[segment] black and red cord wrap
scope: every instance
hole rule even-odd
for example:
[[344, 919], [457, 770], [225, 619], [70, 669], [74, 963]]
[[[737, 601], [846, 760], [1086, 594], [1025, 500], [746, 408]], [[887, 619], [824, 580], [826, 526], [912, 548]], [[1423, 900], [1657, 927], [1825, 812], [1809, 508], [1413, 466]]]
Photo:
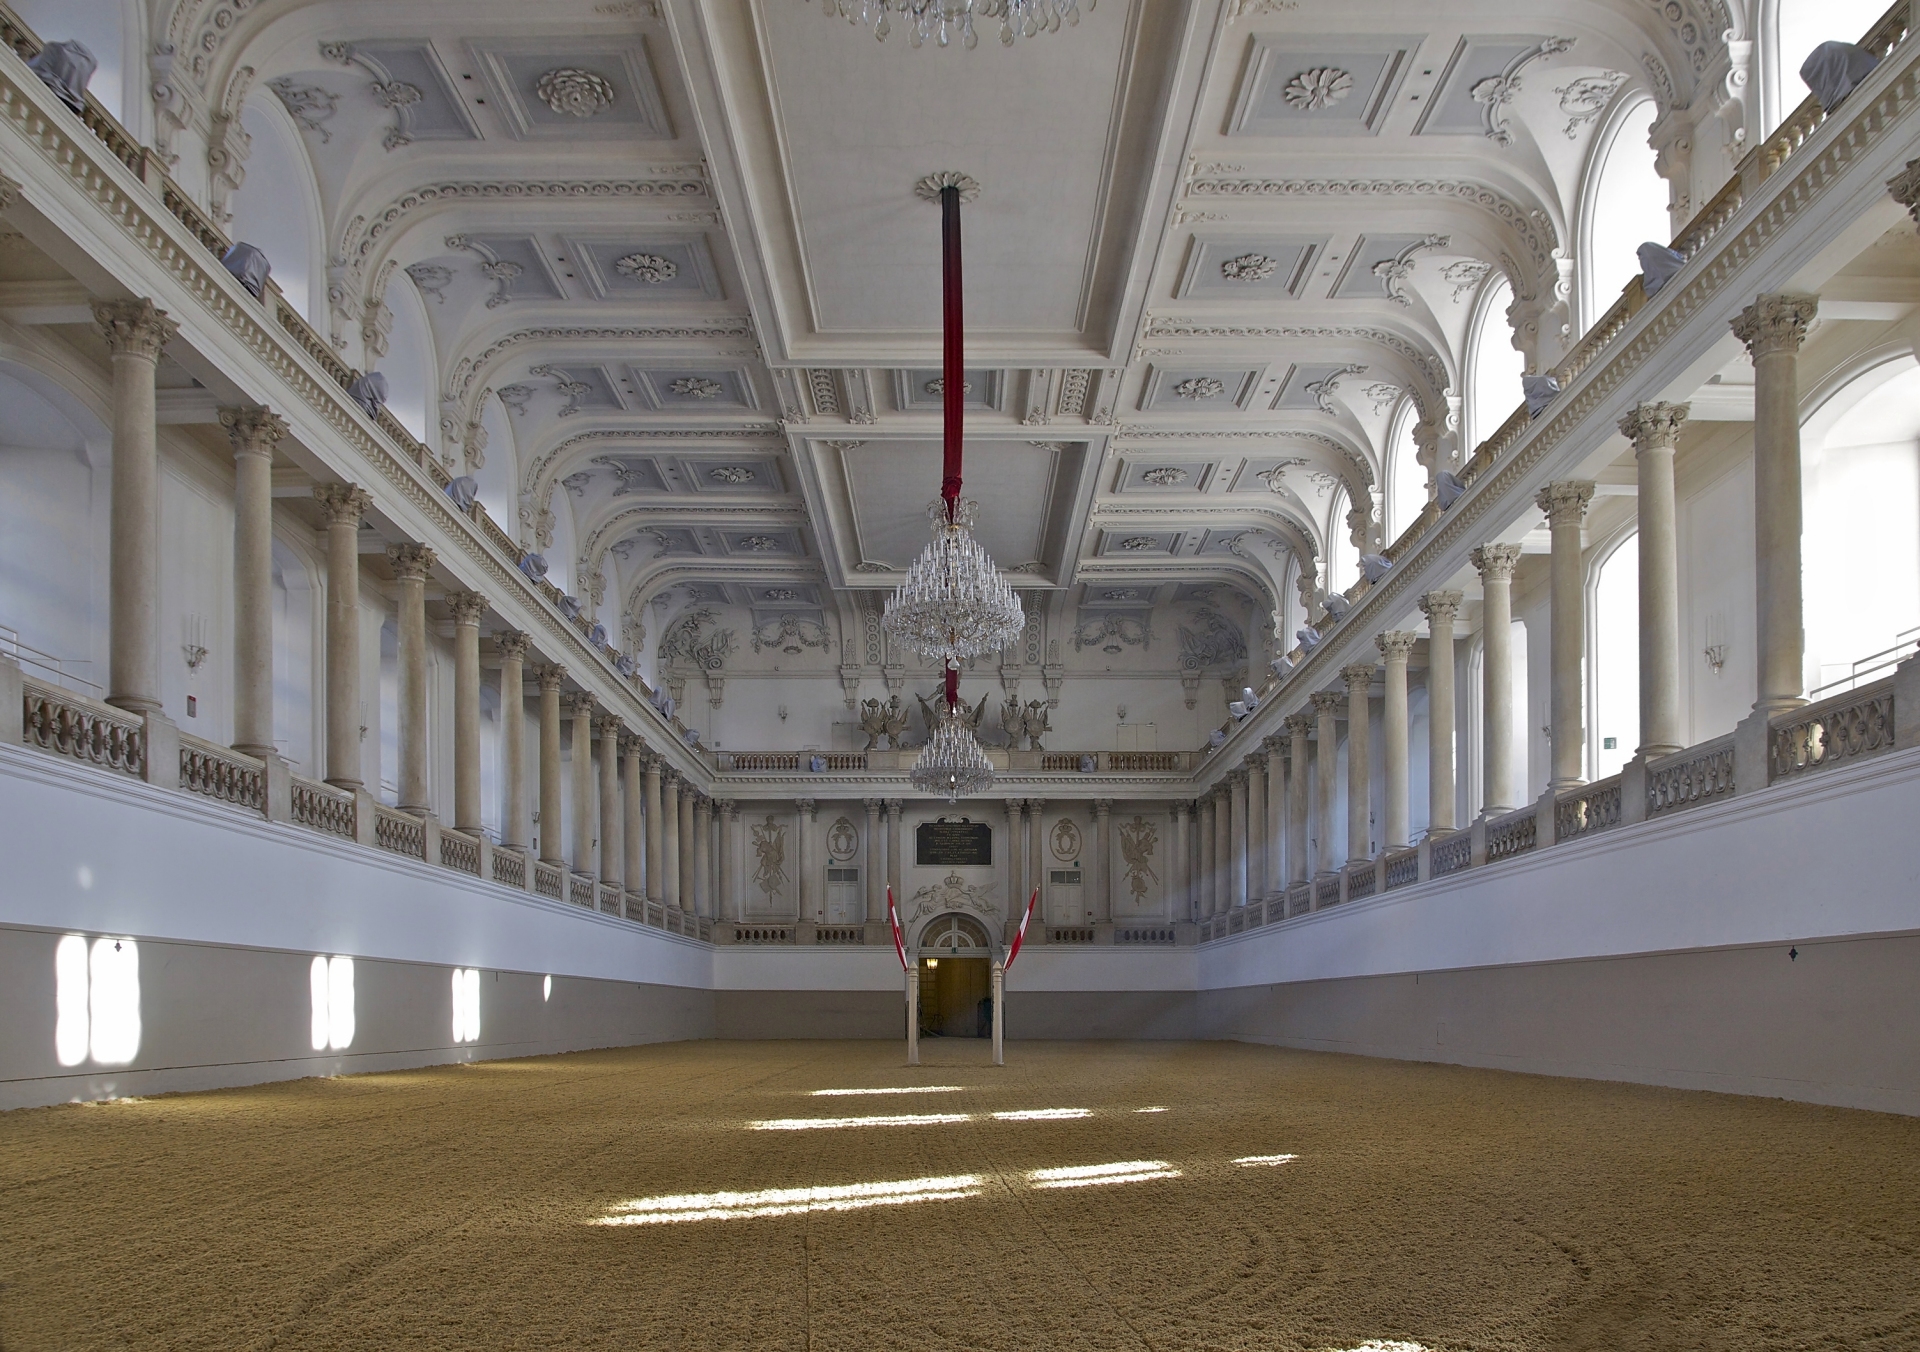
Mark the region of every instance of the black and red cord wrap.
[[[949, 525], [955, 520], [962, 483], [962, 456], [964, 425], [964, 374], [960, 207], [960, 188], [950, 184], [941, 189], [943, 285], [942, 296], [943, 341], [942, 390], [943, 418], [943, 474], [941, 495]], [[950, 665], [945, 675], [945, 693], [949, 711], [958, 705], [958, 670]]]

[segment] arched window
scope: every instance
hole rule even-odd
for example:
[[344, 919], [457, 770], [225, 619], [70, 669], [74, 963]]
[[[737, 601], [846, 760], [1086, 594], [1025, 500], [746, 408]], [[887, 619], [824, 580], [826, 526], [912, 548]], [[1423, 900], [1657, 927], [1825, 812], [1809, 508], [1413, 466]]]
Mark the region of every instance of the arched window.
[[1886, 674], [1870, 660], [1896, 647], [1909, 651], [1920, 625], [1920, 367], [1905, 357], [1862, 374], [1824, 403], [1803, 428], [1803, 577], [1806, 679], [1810, 692], [1826, 685], [1843, 690], [1859, 664], [1868, 680]]
[[1877, 0], [1772, 0], [1763, 9], [1763, 19], [1770, 9], [1772, 25], [1764, 26], [1759, 76], [1763, 86], [1763, 108], [1766, 131], [1770, 132], [1811, 93], [1797, 72], [1814, 47], [1826, 41], [1858, 42], [1888, 8]]
[[1525, 370], [1525, 358], [1513, 345], [1506, 312], [1513, 299], [1511, 284], [1504, 275], [1496, 273], [1483, 285], [1469, 332], [1467, 395], [1464, 411], [1463, 446], [1467, 454], [1499, 428], [1522, 402], [1521, 377]]
[[1414, 399], [1405, 398], [1391, 421], [1385, 465], [1384, 503], [1385, 515], [1385, 537], [1388, 542], [1397, 540], [1428, 502], [1425, 468], [1418, 463], [1414, 429], [1420, 417]]
[[20, 0], [12, 7], [42, 41], [77, 40], [94, 56], [97, 64], [87, 90], [138, 139], [144, 139], [144, 75], [139, 56], [145, 49], [139, 5], [123, 0]]
[[1616, 774], [1639, 746], [1638, 550], [1636, 533], [1630, 532], [1616, 542], [1599, 564], [1592, 578], [1589, 680], [1589, 778], [1597, 780]]
[[436, 367], [433, 341], [426, 310], [411, 276], [399, 270], [388, 284], [384, 298], [392, 318], [388, 352], [374, 366], [388, 378], [388, 408], [403, 427], [431, 448], [438, 444], [430, 430], [437, 428], [437, 418], [428, 417], [438, 405]]
[[289, 304], [309, 320], [322, 321], [325, 302], [325, 268], [321, 202], [304, 145], [289, 115], [272, 94], [255, 92], [243, 108], [242, 125], [251, 141], [244, 180], [233, 199], [232, 237], [253, 244], [265, 252], [272, 267], [271, 275]]
[[1321, 583], [1328, 592], [1343, 591], [1354, 584], [1359, 574], [1358, 551], [1351, 543], [1346, 519], [1350, 506], [1350, 500], [1345, 486], [1335, 489], [1329, 508], [1326, 531], [1325, 568]]
[[1623, 288], [1640, 269], [1636, 250], [1645, 242], [1667, 243], [1673, 231], [1668, 209], [1670, 188], [1655, 170], [1655, 156], [1647, 138], [1658, 109], [1650, 98], [1626, 106], [1598, 139], [1584, 195], [1581, 308], [1582, 332], [1616, 303]]
[[486, 437], [483, 465], [475, 473], [479, 487], [479, 499], [493, 520], [510, 528], [516, 517], [516, 488], [519, 472], [513, 422], [498, 398], [490, 397], [483, 400], [481, 408], [481, 426]]

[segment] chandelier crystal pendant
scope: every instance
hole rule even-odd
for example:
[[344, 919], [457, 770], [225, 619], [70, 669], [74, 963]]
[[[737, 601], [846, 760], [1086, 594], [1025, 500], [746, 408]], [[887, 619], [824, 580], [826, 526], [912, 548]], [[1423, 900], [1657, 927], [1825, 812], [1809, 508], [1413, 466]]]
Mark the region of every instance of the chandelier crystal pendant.
[[882, 624], [897, 641], [945, 668], [945, 708], [909, 776], [916, 788], [956, 801], [962, 795], [982, 792], [993, 783], [992, 769], [971, 728], [962, 719], [957, 693], [960, 661], [1007, 647], [1020, 637], [1026, 620], [1015, 592], [971, 533], [976, 505], [961, 500], [964, 420], [960, 223], [961, 189], [955, 176], [939, 190], [943, 229], [943, 374], [943, 462], [940, 500], [929, 507], [935, 536], [909, 568], [907, 578], [886, 603]]
[[[826, 13], [837, 13], [855, 25], [869, 28], [880, 41], [890, 34], [895, 16], [905, 25], [909, 44], [917, 49], [930, 39], [943, 48], [957, 39], [968, 50], [977, 46], [975, 19], [998, 20], [1001, 44], [1011, 46], [1016, 37], [1032, 38], [1042, 32], [1057, 32], [1063, 24], [1077, 25], [1080, 17], [1078, 0], [821, 0]], [[1087, 10], [1095, 8], [1095, 0], [1088, 0]]]

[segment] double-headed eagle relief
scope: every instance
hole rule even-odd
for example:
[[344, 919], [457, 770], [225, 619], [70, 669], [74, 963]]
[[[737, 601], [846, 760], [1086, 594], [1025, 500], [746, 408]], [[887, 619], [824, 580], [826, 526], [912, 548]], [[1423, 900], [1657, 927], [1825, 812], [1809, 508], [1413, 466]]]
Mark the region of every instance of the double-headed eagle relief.
[[1015, 696], [1008, 699], [1001, 708], [1001, 721], [1009, 740], [1010, 749], [1018, 749], [1021, 738], [1026, 737], [1031, 751], [1044, 751], [1041, 737], [1051, 731], [1048, 707], [1044, 701], [1030, 701], [1023, 707]]
[[879, 748], [882, 738], [889, 739], [893, 748], [900, 749], [902, 736], [910, 721], [910, 714], [898, 695], [893, 695], [884, 705], [877, 699], [864, 700], [861, 707], [860, 728], [867, 738], [864, 750], [872, 750]]

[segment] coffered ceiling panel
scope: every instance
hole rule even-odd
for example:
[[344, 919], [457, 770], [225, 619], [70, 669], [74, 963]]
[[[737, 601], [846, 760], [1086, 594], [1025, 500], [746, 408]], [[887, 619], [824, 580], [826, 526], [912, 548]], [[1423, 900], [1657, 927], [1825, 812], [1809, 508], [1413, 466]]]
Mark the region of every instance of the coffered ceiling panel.
[[1240, 235], [1223, 238], [1195, 239], [1175, 294], [1177, 298], [1261, 300], [1298, 296], [1317, 260], [1326, 250], [1328, 237], [1282, 238]]
[[1220, 412], [1246, 408], [1261, 386], [1266, 367], [1156, 367], [1149, 372], [1139, 406], [1144, 410], [1179, 410], [1185, 412]]
[[565, 250], [592, 296], [622, 300], [719, 300], [725, 298], [704, 236], [677, 239], [627, 234], [618, 236], [563, 235]]
[[1228, 128], [1230, 134], [1262, 136], [1352, 136], [1376, 134], [1402, 78], [1419, 37], [1298, 35], [1261, 35], [1250, 39], [1243, 87]]
[[513, 136], [531, 139], [669, 139], [674, 135], [642, 39], [617, 45], [528, 37], [474, 41], [467, 45], [486, 73]]

